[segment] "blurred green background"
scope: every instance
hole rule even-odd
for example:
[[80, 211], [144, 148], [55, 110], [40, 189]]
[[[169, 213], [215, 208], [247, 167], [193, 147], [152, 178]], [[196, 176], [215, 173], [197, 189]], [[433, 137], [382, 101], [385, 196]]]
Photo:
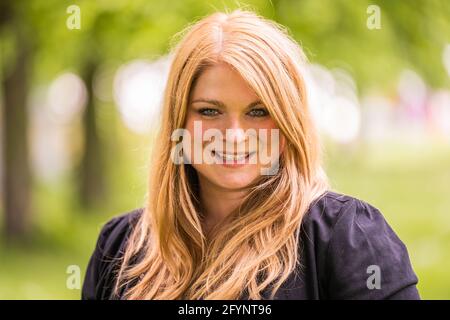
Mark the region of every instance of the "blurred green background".
[[72, 1], [51, 0], [5, 1], [0, 2], [0, 126], [1, 130], [0, 173], [2, 178], [0, 208], [0, 299], [79, 299], [82, 290], [67, 288], [67, 268], [72, 265], [79, 266], [82, 278], [101, 226], [112, 217], [143, 206], [146, 193], [148, 162], [155, 130], [158, 125], [159, 104], [170, 59], [167, 55], [172, 37], [189, 23], [215, 11], [240, 7], [250, 9], [287, 27], [306, 52], [311, 66], [306, 77], [312, 108], [324, 141], [324, 162], [334, 190], [363, 199], [379, 209], [408, 248], [413, 266], [419, 278], [419, 292], [424, 299], [450, 299], [450, 1], [411, 1], [286, 0], [258, 1], [178, 1], [126, 0]]

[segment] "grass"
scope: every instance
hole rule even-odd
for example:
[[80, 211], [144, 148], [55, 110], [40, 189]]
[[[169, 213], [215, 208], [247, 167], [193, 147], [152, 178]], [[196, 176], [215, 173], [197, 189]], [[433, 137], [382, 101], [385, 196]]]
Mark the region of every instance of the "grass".
[[[450, 175], [450, 145], [404, 146], [392, 143], [386, 146], [365, 145], [343, 149], [331, 145], [326, 148], [325, 163], [334, 190], [360, 198], [379, 208], [387, 220], [408, 248], [413, 266], [419, 278], [419, 291], [423, 299], [450, 299]], [[81, 290], [69, 290], [66, 285], [68, 275], [66, 271], [69, 265], [79, 265], [81, 272], [81, 281], [101, 226], [112, 216], [140, 206], [145, 192], [145, 158], [138, 147], [129, 153], [116, 157], [115, 166], [109, 175], [109, 201], [92, 212], [83, 212], [77, 208], [73, 193], [73, 181], [68, 177], [54, 186], [37, 185], [34, 192], [35, 217], [33, 221], [36, 231], [27, 246], [6, 247], [0, 243], [0, 299], [80, 299]]]

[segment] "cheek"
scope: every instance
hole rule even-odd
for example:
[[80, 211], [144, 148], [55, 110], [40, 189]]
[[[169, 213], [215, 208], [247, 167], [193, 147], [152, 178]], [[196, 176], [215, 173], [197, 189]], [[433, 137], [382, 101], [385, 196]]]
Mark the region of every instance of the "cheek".
[[[210, 144], [210, 141], [204, 141], [205, 133], [208, 130], [216, 127], [194, 116], [186, 119], [185, 125], [184, 129], [189, 133], [188, 139], [183, 143], [183, 148], [186, 152], [185, 151], [185, 156], [188, 160], [190, 164], [198, 166], [204, 166], [207, 164], [202, 164], [204, 159], [205, 156], [211, 157], [211, 154], [204, 154], [206, 145]], [[199, 160], [202, 163], [198, 164]]]
[[284, 151], [286, 143], [286, 139], [274, 121], [270, 119], [258, 126], [258, 129], [264, 129], [266, 133], [266, 140], [264, 146], [271, 154], [276, 151], [276, 148], [278, 148], [278, 154], [280, 154]]
[[191, 113], [193, 112], [188, 112], [187, 116], [185, 120], [185, 125], [184, 127], [187, 131], [188, 129], [192, 136], [194, 132], [194, 123], [198, 120], [196, 116]]

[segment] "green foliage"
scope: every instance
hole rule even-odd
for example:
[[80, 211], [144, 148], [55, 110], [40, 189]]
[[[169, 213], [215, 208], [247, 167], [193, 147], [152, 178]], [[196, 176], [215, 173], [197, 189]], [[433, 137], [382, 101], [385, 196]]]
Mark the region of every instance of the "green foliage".
[[[303, 46], [311, 60], [332, 67], [343, 67], [352, 72], [363, 91], [368, 87], [380, 87], [387, 90], [398, 80], [398, 73], [405, 67], [416, 69], [434, 88], [448, 85], [449, 81], [442, 64], [442, 51], [450, 33], [450, 2], [441, 0], [381, 1], [312, 0], [234, 1], [215, 1], [175, 0], [170, 2], [141, 0], [133, 1], [49, 1], [31, 0], [17, 2], [18, 12], [36, 46], [36, 80], [47, 81], [60, 71], [70, 68], [77, 69], [84, 60], [96, 55], [102, 60], [126, 60], [139, 57], [152, 57], [166, 53], [172, 36], [193, 21], [217, 10], [230, 10], [240, 7], [254, 9], [262, 15], [286, 26]], [[381, 30], [370, 30], [365, 26], [368, 17], [367, 8], [371, 3], [381, 7]], [[81, 30], [69, 30], [66, 26], [66, 21], [69, 16], [66, 12], [67, 6], [77, 4], [81, 10]]]

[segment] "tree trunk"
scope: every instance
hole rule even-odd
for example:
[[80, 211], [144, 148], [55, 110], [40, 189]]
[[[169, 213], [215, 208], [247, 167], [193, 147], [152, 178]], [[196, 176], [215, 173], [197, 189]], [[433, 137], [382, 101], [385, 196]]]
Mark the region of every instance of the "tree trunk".
[[95, 99], [93, 93], [93, 79], [97, 64], [89, 60], [86, 64], [82, 75], [86, 85], [88, 96], [86, 107], [83, 117], [83, 128], [85, 145], [81, 163], [80, 184], [80, 196], [82, 206], [87, 209], [92, 208], [103, 199], [104, 191], [104, 173], [102, 145], [98, 132], [96, 116]]
[[2, 81], [3, 95], [3, 144], [3, 175], [2, 179], [3, 203], [5, 218], [5, 234], [7, 242], [13, 242], [23, 239], [29, 230], [30, 210], [30, 185], [31, 181], [29, 163], [27, 131], [28, 120], [27, 113], [27, 98], [29, 74], [30, 46], [17, 18], [12, 16], [12, 23], [15, 40], [15, 59], [7, 64], [3, 61]]

